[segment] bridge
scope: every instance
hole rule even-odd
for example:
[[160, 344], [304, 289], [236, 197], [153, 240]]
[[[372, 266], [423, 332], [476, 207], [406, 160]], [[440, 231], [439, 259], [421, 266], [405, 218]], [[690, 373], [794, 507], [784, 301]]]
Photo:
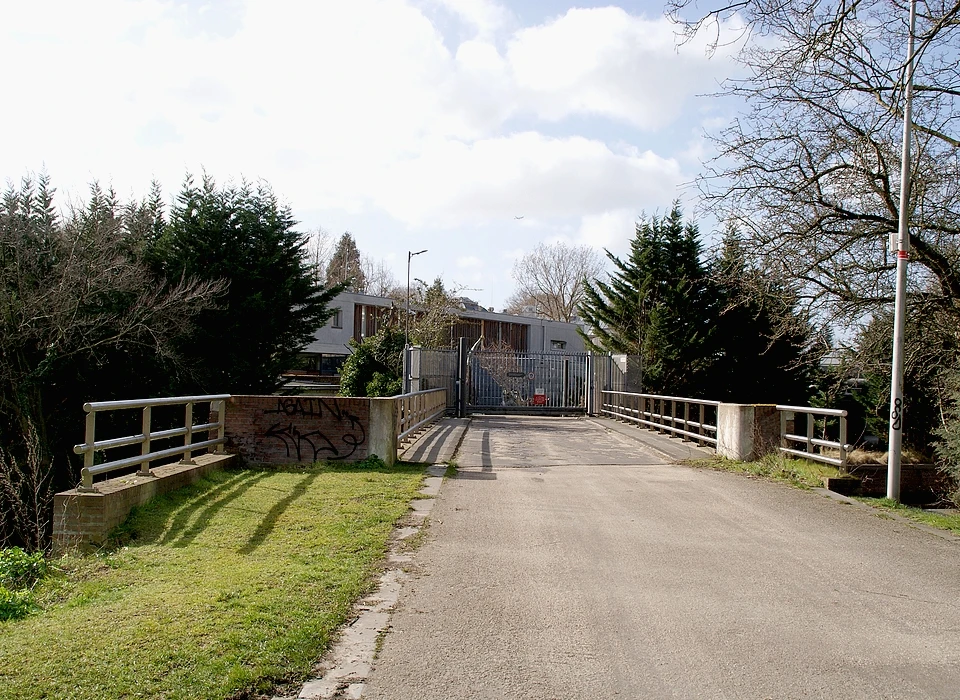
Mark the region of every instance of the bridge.
[[[479, 415], [439, 427], [434, 448], [459, 440], [456, 475], [446, 480], [433, 504], [427, 541], [405, 566], [414, 572], [398, 597], [370, 673], [342, 676], [361, 697], [394, 699], [744, 697], [898, 698], [953, 697], [960, 677], [960, 538], [878, 514], [871, 508], [830, 492], [801, 490], [724, 472], [686, 466], [677, 460], [709, 455], [711, 450], [607, 419]], [[310, 692], [325, 687], [321, 678], [300, 697], [331, 697]]]
[[[76, 448], [85, 458], [84, 483], [57, 506], [97, 503], [96, 513], [117, 493], [126, 504], [169, 476], [150, 462], [175, 454], [183, 457], [168, 475], [174, 480], [232, 458], [223, 446], [268, 461], [312, 460], [326, 451], [348, 460], [384, 454], [433, 465], [429, 498], [415, 503], [415, 512], [430, 522], [421, 550], [395, 553], [382, 590], [371, 597], [372, 626], [350, 625], [366, 656], [349, 647], [322, 676], [305, 684], [298, 697], [441, 698], [716, 697], [952, 697], [960, 679], [960, 538], [884, 515], [853, 500], [821, 490], [808, 491], [689, 465], [765, 425], [778, 427], [778, 450], [798, 440], [804, 454], [830, 461], [844, 443], [812, 436], [816, 408], [787, 406], [747, 407], [597, 387], [592, 390], [595, 412], [548, 416], [538, 404], [529, 416], [513, 410], [436, 420], [447, 411], [447, 390], [429, 389], [389, 399], [207, 396], [89, 404], [85, 442]], [[97, 438], [96, 414], [111, 409], [143, 411], [139, 434]], [[173, 404], [185, 413], [181, 427], [157, 426], [152, 411]], [[126, 448], [140, 453], [94, 465], [93, 452]], [[139, 466], [139, 474], [106, 482], [92, 480], [115, 469]], [[182, 444], [158, 449], [153, 441], [183, 440]], [[73, 522], [58, 510], [57, 523]]]

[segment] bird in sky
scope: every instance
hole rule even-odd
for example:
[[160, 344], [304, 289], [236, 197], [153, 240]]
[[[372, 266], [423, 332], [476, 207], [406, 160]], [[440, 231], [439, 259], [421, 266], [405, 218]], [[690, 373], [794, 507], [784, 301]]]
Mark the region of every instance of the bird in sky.
[[517, 220], [520, 220], [524, 218], [524, 216], [520, 215], [522, 216], [517, 216], [513, 217]]

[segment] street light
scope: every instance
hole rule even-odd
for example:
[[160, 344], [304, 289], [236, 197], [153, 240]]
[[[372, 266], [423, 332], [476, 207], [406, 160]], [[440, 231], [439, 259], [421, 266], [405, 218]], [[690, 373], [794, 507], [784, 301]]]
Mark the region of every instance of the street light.
[[891, 388], [887, 486], [887, 498], [896, 501], [900, 501], [901, 464], [903, 417], [903, 392], [904, 332], [906, 309], [906, 294], [907, 266], [910, 248], [909, 227], [910, 162], [912, 115], [912, 98], [915, 54], [914, 49], [914, 40], [916, 17], [916, 0], [911, 0], [909, 14], [909, 32], [905, 72], [904, 111], [904, 124], [902, 150], [900, 200], [896, 273], [896, 289]]
[[405, 327], [405, 348], [409, 347], [409, 327], [410, 305], [410, 274], [412, 257], [429, 251], [425, 249], [415, 252], [408, 251], [407, 281], [406, 300]]

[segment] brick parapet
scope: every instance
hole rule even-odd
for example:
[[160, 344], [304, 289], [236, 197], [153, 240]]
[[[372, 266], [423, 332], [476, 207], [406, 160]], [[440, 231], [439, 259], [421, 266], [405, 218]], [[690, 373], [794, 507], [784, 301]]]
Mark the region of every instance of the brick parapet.
[[234, 455], [208, 454], [195, 457], [195, 465], [169, 464], [152, 469], [153, 476], [140, 476], [134, 475], [105, 480], [96, 484], [97, 492], [84, 492], [73, 489], [54, 495], [53, 550], [58, 554], [73, 549], [103, 544], [111, 530], [123, 522], [134, 507], [145, 504], [154, 496], [169, 492], [195, 482], [209, 472], [229, 466], [235, 459]]

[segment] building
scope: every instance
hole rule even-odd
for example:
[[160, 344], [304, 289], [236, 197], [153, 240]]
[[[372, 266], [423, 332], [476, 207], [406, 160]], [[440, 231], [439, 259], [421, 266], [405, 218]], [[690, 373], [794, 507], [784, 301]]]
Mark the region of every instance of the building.
[[[483, 346], [509, 347], [519, 352], [584, 352], [584, 344], [578, 333], [576, 324], [488, 311], [467, 298], [456, 312], [458, 320], [450, 329], [449, 347], [456, 347], [460, 337], [464, 337], [472, 347], [483, 337]], [[342, 364], [352, 351], [349, 342], [352, 338], [358, 342], [374, 334], [395, 315], [402, 317], [402, 306], [391, 298], [344, 292], [331, 303], [334, 313], [326, 325], [316, 331], [313, 340], [303, 351], [303, 374], [313, 377], [336, 377]]]

